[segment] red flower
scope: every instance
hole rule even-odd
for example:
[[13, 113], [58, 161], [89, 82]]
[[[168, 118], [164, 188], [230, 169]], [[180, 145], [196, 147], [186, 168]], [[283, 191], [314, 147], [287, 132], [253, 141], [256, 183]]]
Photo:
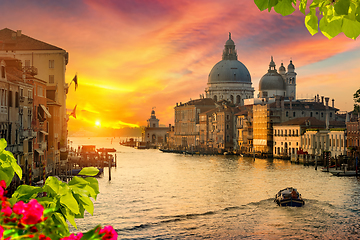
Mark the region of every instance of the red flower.
[[1, 180], [0, 183], [0, 187], [2, 187], [5, 191], [6, 187], [6, 182], [3, 180]]
[[36, 199], [33, 199], [25, 206], [23, 216], [21, 220], [21, 223], [28, 224], [36, 224], [42, 221], [44, 207], [38, 203]]
[[0, 239], [2, 239], [4, 230], [2, 226], [0, 224]]
[[51, 240], [51, 238], [50, 237], [46, 237], [44, 234], [40, 234], [39, 236], [39, 240]]
[[59, 240], [80, 240], [82, 238], [83, 234], [82, 233], [78, 233], [75, 237], [74, 232], [73, 234], [69, 235], [71, 236], [65, 237]]
[[2, 210], [1, 208], [1, 212], [5, 213], [4, 214], [4, 216], [10, 217], [12, 213], [12, 211], [10, 207], [9, 206], [5, 206]]
[[102, 238], [102, 240], [117, 240], [117, 236], [118, 236], [117, 232], [113, 229], [113, 227], [109, 225], [110, 226], [105, 226], [104, 228], [100, 230], [99, 234], [101, 234], [105, 233], [105, 234]]
[[0, 187], [0, 196], [3, 196], [4, 194], [4, 189]]
[[15, 213], [19, 215], [23, 214], [25, 213], [25, 209], [26, 205], [23, 201], [20, 201], [16, 203], [13, 207], [14, 214]]

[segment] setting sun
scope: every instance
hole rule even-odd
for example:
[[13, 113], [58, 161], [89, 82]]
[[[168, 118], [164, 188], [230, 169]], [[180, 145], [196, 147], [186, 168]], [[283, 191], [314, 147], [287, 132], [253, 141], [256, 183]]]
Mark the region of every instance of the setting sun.
[[101, 125], [100, 121], [96, 121], [95, 124], [96, 126], [100, 127]]

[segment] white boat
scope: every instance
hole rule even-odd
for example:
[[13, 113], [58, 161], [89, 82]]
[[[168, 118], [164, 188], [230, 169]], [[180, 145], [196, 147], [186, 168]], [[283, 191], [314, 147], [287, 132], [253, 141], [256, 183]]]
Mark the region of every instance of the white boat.
[[295, 188], [291, 187], [287, 187], [287, 188], [280, 190], [275, 196], [274, 202], [275, 202], [280, 206], [285, 206], [300, 207], [304, 205], [305, 203], [298, 191]]

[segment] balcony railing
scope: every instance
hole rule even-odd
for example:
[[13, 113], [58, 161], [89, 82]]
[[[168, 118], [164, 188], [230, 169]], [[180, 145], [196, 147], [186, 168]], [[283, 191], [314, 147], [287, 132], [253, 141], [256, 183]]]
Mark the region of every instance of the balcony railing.
[[33, 98], [28, 97], [28, 103], [31, 104], [33, 103]]
[[26, 73], [31, 75], [34, 76], [38, 74], [38, 69], [36, 67], [32, 66], [25, 66], [24, 68], [23, 66], [23, 71]]

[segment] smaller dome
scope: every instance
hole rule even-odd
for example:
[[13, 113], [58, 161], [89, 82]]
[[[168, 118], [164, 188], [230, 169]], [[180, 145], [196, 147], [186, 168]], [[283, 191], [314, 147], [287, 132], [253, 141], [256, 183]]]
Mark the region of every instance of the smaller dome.
[[286, 90], [286, 87], [285, 82], [281, 75], [277, 73], [272, 72], [264, 75], [261, 79], [259, 83], [259, 91], [274, 90]]
[[286, 70], [284, 66], [283, 67], [283, 63], [281, 63], [281, 66], [279, 68], [279, 72], [286, 72]]
[[229, 38], [226, 42], [225, 45], [235, 45], [234, 41], [231, 39], [231, 34], [229, 31]]
[[288, 69], [295, 69], [294, 64], [293, 66], [292, 60], [290, 60], [290, 64], [288, 65]]

